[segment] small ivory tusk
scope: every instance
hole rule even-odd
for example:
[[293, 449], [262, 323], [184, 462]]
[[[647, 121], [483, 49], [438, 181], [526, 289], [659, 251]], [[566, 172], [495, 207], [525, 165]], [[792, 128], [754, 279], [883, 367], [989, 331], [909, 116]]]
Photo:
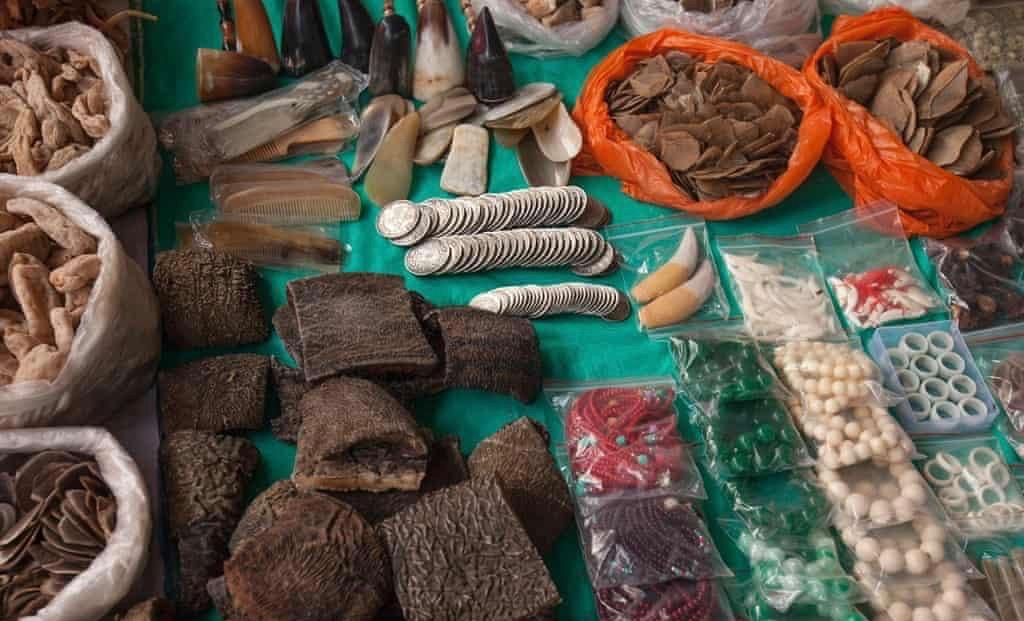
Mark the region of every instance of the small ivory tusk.
[[699, 259], [699, 245], [694, 231], [690, 226], [686, 231], [672, 257], [655, 271], [642, 280], [633, 288], [632, 293], [638, 303], [645, 304], [665, 293], [683, 284], [691, 277]]
[[711, 295], [715, 285], [716, 275], [710, 260], [705, 259], [691, 279], [682, 285], [659, 297], [639, 310], [639, 318], [641, 323], [645, 328], [654, 329], [678, 323], [686, 320], [701, 308]]

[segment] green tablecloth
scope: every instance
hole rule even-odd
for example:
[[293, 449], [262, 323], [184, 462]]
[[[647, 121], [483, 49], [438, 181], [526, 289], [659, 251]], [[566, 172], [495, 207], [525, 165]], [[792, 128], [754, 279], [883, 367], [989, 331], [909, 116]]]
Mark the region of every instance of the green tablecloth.
[[[616, 325], [592, 318], [555, 318], [535, 322], [543, 350], [546, 378], [586, 380], [663, 375], [672, 371], [665, 344], [650, 340], [639, 332], [633, 319]], [[145, 9], [159, 15], [159, 23], [145, 25], [144, 106], [151, 112], [174, 110], [195, 105], [195, 49], [220, 46], [217, 9], [214, 0], [147, 0]], [[403, 274], [409, 287], [439, 305], [465, 304], [476, 294], [494, 286], [579, 280], [566, 271], [517, 270], [489, 274], [417, 278], [405, 274], [402, 263], [403, 251], [380, 238], [372, 226], [378, 207], [367, 200], [360, 183], [357, 187], [365, 200], [362, 220], [340, 226], [340, 238], [352, 248], [343, 270]], [[528, 407], [507, 398], [469, 391], [451, 391], [416, 405], [416, 418], [441, 434], [458, 433], [466, 455], [482, 439], [518, 416], [527, 415], [547, 423], [557, 439], [559, 422], [542, 399]], [[761, 214], [732, 222], [711, 224], [712, 235], [745, 233], [794, 234], [798, 224], [849, 208], [852, 203], [821, 166], [804, 185], [784, 203]], [[517, 82], [548, 81], [558, 84], [568, 104], [573, 104], [590, 68], [628, 38], [618, 27], [601, 45], [583, 57], [542, 60], [513, 54]], [[570, 529], [546, 560], [565, 602], [560, 611], [561, 620], [590, 621], [597, 618], [574, 528]], [[185, 220], [190, 212], [211, 207], [206, 183], [177, 188], [169, 166], [165, 165], [156, 206], [156, 250], [175, 247], [175, 223]], [[572, 180], [610, 206], [617, 224], [668, 214], [670, 210], [634, 201], [620, 192], [618, 181], [608, 178], [579, 178]], [[252, 487], [252, 494], [291, 474], [295, 448], [278, 441], [267, 430], [250, 436], [262, 452], [263, 460]], [[490, 191], [505, 191], [525, 186], [513, 152], [492, 142], [490, 162]], [[439, 188], [440, 166], [416, 169], [411, 198], [422, 199], [444, 195]], [[269, 311], [285, 301], [284, 284], [295, 276], [267, 271], [262, 294]], [[337, 7], [333, 1], [320, 2], [334, 50], [338, 51], [340, 34]], [[192, 358], [217, 352], [165, 352], [164, 366], [174, 366]], [[263, 345], [245, 350], [288, 357], [276, 336]], [[278, 33], [284, 0], [264, 0]], [[463, 19], [454, 0], [447, 0], [464, 46], [467, 40]], [[414, 0], [398, 0], [395, 8], [415, 26]], [[367, 0], [371, 15], [380, 18], [382, 0]], [[621, 285], [618, 275], [605, 278], [608, 284]], [[342, 157], [350, 165], [351, 152]], [[219, 618], [214, 612], [202, 618]]]

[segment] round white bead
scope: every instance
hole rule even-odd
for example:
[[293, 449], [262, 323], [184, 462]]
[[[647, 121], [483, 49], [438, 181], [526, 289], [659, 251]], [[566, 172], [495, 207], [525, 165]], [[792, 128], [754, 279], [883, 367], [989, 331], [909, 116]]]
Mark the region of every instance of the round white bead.
[[876, 539], [869, 537], [865, 537], [856, 543], [855, 550], [858, 559], [870, 563], [875, 562], [879, 556], [879, 545]]
[[912, 610], [909, 605], [904, 602], [895, 602], [888, 607], [886, 611], [889, 617], [894, 621], [912, 621]]
[[882, 550], [879, 556], [879, 565], [883, 572], [890, 574], [900, 573], [904, 567], [904, 557], [898, 550], [891, 548], [887, 548]]
[[958, 610], [961, 610], [967, 606], [967, 598], [965, 592], [961, 589], [957, 588], [955, 589], [945, 589], [942, 595], [942, 602], [943, 602]]
[[922, 575], [930, 568], [931, 562], [929, 556], [919, 549], [915, 548], [907, 552], [905, 556], [905, 563], [908, 571], [913, 575]]
[[853, 493], [848, 496], [845, 501], [845, 506], [848, 512], [857, 518], [865, 515], [869, 508], [869, 501], [863, 494]]
[[920, 550], [928, 556], [932, 563], [939, 563], [943, 561], [945, 557], [945, 549], [941, 542], [931, 540], [926, 540], [921, 543]]

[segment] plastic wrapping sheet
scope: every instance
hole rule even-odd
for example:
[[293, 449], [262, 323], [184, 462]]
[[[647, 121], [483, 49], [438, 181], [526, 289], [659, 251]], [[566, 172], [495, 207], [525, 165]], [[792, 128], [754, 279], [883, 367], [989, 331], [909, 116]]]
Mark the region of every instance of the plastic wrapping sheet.
[[[474, 11], [479, 12], [485, 5], [489, 8], [508, 51], [538, 57], [561, 56], [580, 56], [599, 44], [615, 26], [620, 13], [620, 0], [605, 0], [599, 5], [604, 11], [592, 13], [589, 17], [580, 16], [580, 20], [562, 23], [550, 28], [530, 14], [519, 0], [473, 0]], [[584, 7], [583, 11], [592, 10], [597, 7]], [[566, 0], [573, 3], [577, 0]]]

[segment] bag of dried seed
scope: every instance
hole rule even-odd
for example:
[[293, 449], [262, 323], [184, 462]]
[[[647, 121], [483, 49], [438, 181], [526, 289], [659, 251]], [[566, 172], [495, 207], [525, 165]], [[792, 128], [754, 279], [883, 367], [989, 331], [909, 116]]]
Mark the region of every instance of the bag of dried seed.
[[[21, 115], [27, 122], [32, 116], [36, 122], [21, 126], [30, 151], [18, 153], [18, 146], [12, 142], [9, 153], [0, 153], [0, 170], [38, 178], [65, 188], [106, 217], [116, 216], [130, 208], [148, 202], [155, 194], [160, 171], [155, 132], [148, 117], [135, 97], [116, 50], [101, 32], [79, 23], [68, 23], [52, 27], [3, 31], [0, 38], [0, 85], [13, 87], [16, 93], [20, 82], [27, 92], [26, 99], [0, 97], [0, 105]], [[25, 80], [15, 79], [15, 71], [23, 66]], [[11, 129], [12, 138], [19, 129], [16, 122]], [[39, 89], [31, 87], [40, 78]]]
[[573, 115], [584, 134], [584, 149], [574, 161], [574, 174], [614, 176], [622, 180], [622, 190], [637, 199], [685, 211], [712, 220], [734, 219], [755, 213], [780, 203], [807, 178], [819, 160], [830, 132], [831, 118], [823, 103], [797, 71], [742, 44], [675, 30], [661, 30], [632, 40], [614, 51], [592, 70], [578, 98]]
[[[160, 354], [159, 308], [145, 272], [130, 258], [103, 218], [88, 206], [57, 185], [8, 175], [0, 175], [0, 204], [5, 204], [5, 223], [0, 238], [1, 273], [9, 276], [10, 287], [0, 288], [2, 295], [17, 302], [20, 311], [2, 310], [3, 345], [0, 352], [0, 429], [80, 424], [98, 424], [144, 392], [153, 382]], [[66, 259], [77, 252], [65, 237], [71, 233], [87, 246], [86, 253]], [[13, 214], [29, 214], [31, 222], [20, 222]]]
[[857, 18], [841, 17], [834, 24], [832, 34], [804, 66], [804, 77], [819, 93], [832, 113], [834, 128], [822, 160], [859, 208], [884, 199], [899, 205], [904, 228], [909, 235], [948, 237], [1003, 214], [1012, 183], [1013, 153], [1011, 137], [1016, 125], [1004, 108], [995, 83], [986, 76], [966, 51], [954, 40], [930, 28], [902, 9], [882, 9]]
[[623, 0], [622, 23], [632, 36], [639, 36], [663, 28], [672, 28], [747, 44], [761, 52], [798, 68], [821, 43], [820, 15], [817, 0]]
[[478, 12], [485, 6], [489, 8], [508, 51], [537, 57], [570, 56], [581, 56], [602, 42], [615, 25], [619, 16], [620, 0], [473, 0], [474, 10]]
[[[0, 604], [0, 618], [33, 621], [99, 621], [120, 603], [146, 568], [152, 523], [145, 484], [135, 462], [111, 434], [99, 427], [57, 427], [0, 432], [0, 475], [10, 484], [2, 489], [31, 490], [33, 499], [47, 478], [52, 489], [40, 515], [43, 529], [33, 528], [31, 511], [19, 506], [22, 500], [0, 491], [0, 507], [4, 508], [3, 516], [17, 516], [15, 525], [0, 518], [8, 544], [26, 541], [12, 579], [5, 582], [5, 596]], [[69, 543], [76, 557], [64, 559], [41, 555], [64, 552]], [[59, 520], [61, 527], [56, 535], [44, 525], [52, 519]], [[52, 477], [32, 476], [40, 470], [58, 475], [56, 487]], [[8, 563], [18, 551], [4, 548], [4, 558]], [[75, 540], [71, 542], [64, 538], [74, 526]], [[28, 479], [28, 487], [19, 483], [19, 479]]]

